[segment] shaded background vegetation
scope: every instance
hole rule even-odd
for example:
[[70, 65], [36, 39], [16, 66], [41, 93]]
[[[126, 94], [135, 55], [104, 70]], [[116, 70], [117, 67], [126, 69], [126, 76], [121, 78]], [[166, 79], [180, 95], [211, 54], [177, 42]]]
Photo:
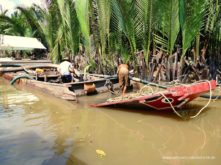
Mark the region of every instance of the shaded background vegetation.
[[18, 11], [7, 17], [7, 11], [3, 12], [0, 17], [0, 33], [14, 35], [35, 37], [39, 38], [47, 48], [51, 59], [55, 63], [60, 62], [63, 57], [69, 56], [73, 59], [79, 52], [83, 53], [87, 58], [87, 63], [100, 68], [100, 72], [105, 73], [109, 70], [113, 69], [115, 65], [114, 62], [119, 56], [126, 64], [129, 60], [135, 66], [137, 62], [136, 52], [143, 50], [146, 63], [148, 63], [150, 55], [162, 50], [167, 56], [171, 56], [176, 50], [178, 44], [181, 48], [181, 61], [189, 52], [193, 47], [195, 51], [195, 61], [200, 54], [200, 50], [208, 44], [206, 56], [213, 60], [217, 61], [218, 66], [220, 62], [220, 44], [221, 19], [220, 8], [221, 2], [218, 0], [126, 0], [56, 0], [51, 1], [47, 0], [47, 9], [43, 9], [35, 5], [30, 8], [17, 7]]

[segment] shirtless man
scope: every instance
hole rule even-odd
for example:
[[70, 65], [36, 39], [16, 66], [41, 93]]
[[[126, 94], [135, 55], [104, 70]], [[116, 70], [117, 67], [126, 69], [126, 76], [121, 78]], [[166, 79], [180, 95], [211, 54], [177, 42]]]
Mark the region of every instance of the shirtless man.
[[127, 87], [129, 84], [129, 79], [128, 81], [129, 77], [129, 68], [127, 64], [120, 64], [118, 67], [118, 71], [117, 71], [120, 88], [122, 89], [122, 96], [123, 98], [126, 91]]

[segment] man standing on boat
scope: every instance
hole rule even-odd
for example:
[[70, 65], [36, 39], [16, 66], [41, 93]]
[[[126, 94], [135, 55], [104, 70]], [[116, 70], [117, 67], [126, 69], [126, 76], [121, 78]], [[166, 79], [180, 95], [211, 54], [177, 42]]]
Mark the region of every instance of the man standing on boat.
[[[68, 83], [73, 81], [74, 79], [73, 74], [76, 74], [76, 76], [79, 76], [78, 73], [75, 72], [74, 65], [71, 64], [73, 63], [70, 63], [68, 59], [64, 59], [64, 61], [59, 64], [58, 69], [59, 74], [60, 72], [62, 82], [64, 83]], [[75, 80], [76, 82], [76, 79]]]
[[120, 87], [122, 90], [122, 96], [123, 98], [126, 91], [127, 87], [129, 84], [129, 68], [127, 64], [120, 64], [118, 67], [117, 73]]

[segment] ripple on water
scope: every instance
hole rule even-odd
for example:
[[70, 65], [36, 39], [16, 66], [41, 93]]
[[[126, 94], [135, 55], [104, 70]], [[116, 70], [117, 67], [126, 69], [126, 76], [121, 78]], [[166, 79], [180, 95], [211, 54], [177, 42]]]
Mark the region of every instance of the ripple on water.
[[[141, 165], [152, 164], [220, 164], [221, 149], [217, 146], [221, 146], [221, 126], [220, 109], [221, 101], [212, 102], [206, 110], [196, 119], [183, 121], [178, 118], [171, 112], [162, 112], [134, 109], [126, 109], [120, 108], [116, 109], [110, 108], [90, 108], [88, 104], [104, 100], [107, 95], [99, 95], [88, 97], [81, 97], [78, 104], [68, 102], [35, 93], [39, 101], [33, 99], [29, 99], [29, 92], [19, 91], [5, 85], [1, 90], [4, 90], [5, 99], [0, 98], [0, 164], [3, 165], [30, 165], [39, 165], [88, 164], [92, 165], [103, 164], [107, 165], [118, 164], [137, 164]], [[192, 156], [214, 156], [216, 160], [193, 160], [189, 159], [185, 160], [163, 159], [163, 157]], [[204, 106], [208, 100], [199, 99], [192, 102], [185, 110], [197, 110]], [[107, 155], [102, 158], [98, 157], [96, 153], [97, 149], [103, 150]], [[11, 96], [11, 100], [17, 100], [13, 101], [7, 100], [7, 96]], [[24, 98], [18, 98], [24, 95]], [[30, 105], [25, 103], [31, 103]]]
[[16, 119], [16, 118], [20, 118], [20, 116], [24, 114], [24, 106], [27, 105], [31, 105], [39, 101], [38, 97], [37, 97], [32, 94], [28, 92], [23, 91], [19, 91], [15, 90], [13, 93], [9, 87], [8, 89], [6, 88], [4, 92], [0, 91], [2, 96], [1, 98], [0, 96], [0, 115], [1, 121], [0, 123], [4, 121], [1, 120], [9, 121], [8, 122], [17, 120]]
[[16, 92], [18, 93], [7, 93], [9, 94], [4, 93], [3, 95], [4, 96], [0, 98], [0, 104], [7, 104], [9, 106], [14, 106], [20, 104], [32, 104], [40, 100], [35, 96], [33, 94], [21, 91]]
[[[53, 152], [51, 152], [53, 141], [53, 136], [42, 137], [43, 134], [41, 129], [42, 128], [38, 126], [43, 123], [45, 115], [39, 114], [35, 114], [27, 107], [31, 106], [39, 101], [39, 98], [29, 92], [17, 90], [9, 86], [0, 86], [0, 148], [0, 164], [11, 164], [9, 165], [18, 164], [42, 164], [43, 161], [53, 156]], [[51, 143], [48, 139], [52, 140]]]

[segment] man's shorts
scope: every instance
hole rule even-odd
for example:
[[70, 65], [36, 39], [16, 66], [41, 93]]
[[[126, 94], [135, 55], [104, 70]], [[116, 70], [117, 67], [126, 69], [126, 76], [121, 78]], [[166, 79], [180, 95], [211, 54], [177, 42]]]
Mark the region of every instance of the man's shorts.
[[129, 84], [128, 80], [129, 76], [128, 78], [129, 72], [127, 68], [120, 68], [118, 75], [119, 83], [120, 86], [126, 85], [127, 87]]
[[70, 75], [62, 75], [61, 78], [63, 83], [68, 83], [72, 81], [72, 76]]

